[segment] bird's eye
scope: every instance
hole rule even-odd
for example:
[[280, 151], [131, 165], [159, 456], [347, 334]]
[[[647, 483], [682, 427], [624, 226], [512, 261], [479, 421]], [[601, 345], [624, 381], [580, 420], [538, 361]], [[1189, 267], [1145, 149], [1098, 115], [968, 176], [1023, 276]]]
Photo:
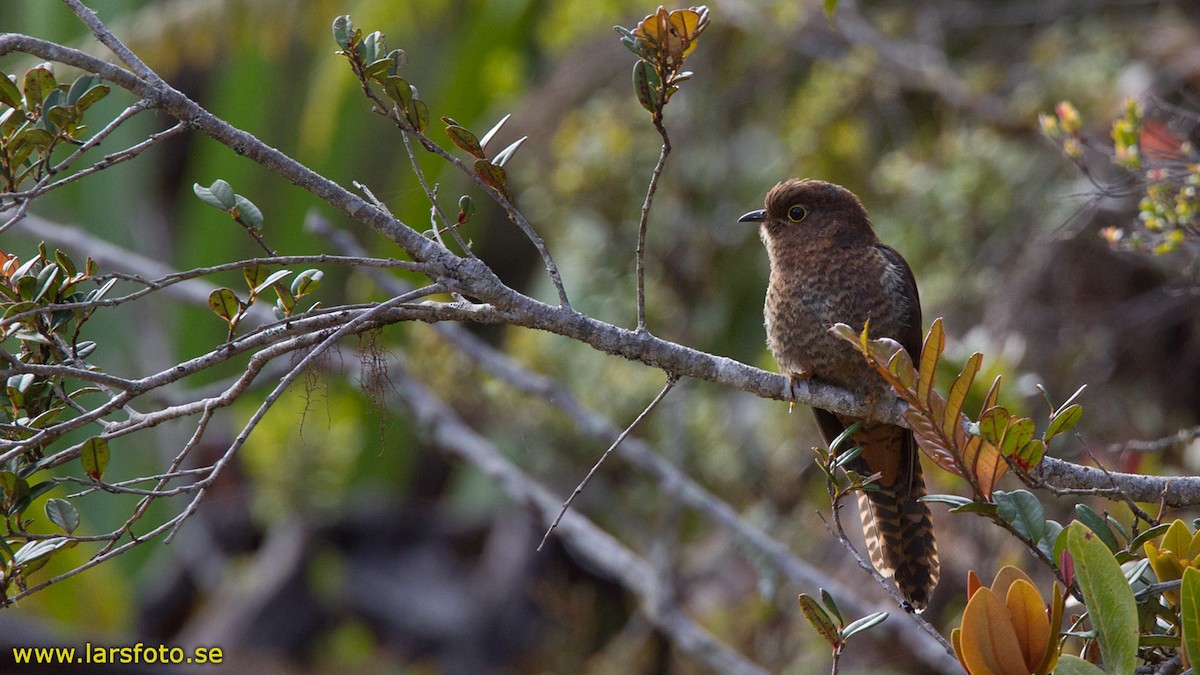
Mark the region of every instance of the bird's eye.
[[789, 208], [787, 215], [790, 221], [798, 223], [804, 220], [807, 216], [807, 209], [800, 205], [796, 205]]

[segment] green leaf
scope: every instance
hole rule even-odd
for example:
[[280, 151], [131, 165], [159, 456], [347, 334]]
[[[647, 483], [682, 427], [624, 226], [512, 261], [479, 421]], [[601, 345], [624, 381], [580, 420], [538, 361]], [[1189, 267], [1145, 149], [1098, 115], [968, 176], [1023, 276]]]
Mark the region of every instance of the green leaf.
[[1114, 554], [1120, 549], [1117, 541], [1106, 520], [1087, 505], [1082, 503], [1075, 506], [1076, 513], [1079, 520], [1096, 534]]
[[510, 113], [503, 116], [480, 140], [480, 144], [485, 150], [489, 143], [509, 119], [511, 117], [511, 113]]
[[226, 181], [218, 179], [209, 187], [202, 186], [198, 183], [193, 183], [193, 191], [204, 202], [220, 210], [229, 211], [236, 206], [235, 195], [230, 185]]
[[233, 291], [227, 288], [218, 288], [211, 292], [209, 298], [209, 306], [212, 311], [232, 325], [234, 319], [241, 310], [241, 304], [236, 295]]
[[1055, 553], [1055, 547], [1064, 529], [1063, 525], [1054, 520], [1047, 520], [1045, 534], [1041, 540], [1037, 542], [1037, 548], [1051, 560], [1057, 560]]
[[493, 163], [502, 168], [524, 142], [529, 137], [523, 136], [499, 152], [493, 160]]
[[1140, 551], [1143, 549], [1145, 542], [1164, 534], [1170, 527], [1170, 523], [1162, 523], [1148, 529], [1140, 534], [1129, 542], [1128, 550], [1133, 551]]
[[98, 75], [88, 73], [80, 76], [74, 80], [67, 92], [67, 103], [72, 106], [76, 105], [85, 92], [95, 85], [100, 83], [101, 79]]
[[1043, 539], [1046, 533], [1046, 521], [1043, 507], [1035, 496], [1027, 490], [1022, 489], [1007, 493], [998, 491], [993, 496], [998, 508], [998, 514], [1004, 521], [1009, 523], [1021, 534], [1036, 543]]
[[1030, 470], [1038, 465], [1044, 457], [1045, 451], [1045, 443], [1040, 439], [1033, 439], [1017, 450], [1013, 457], [1024, 469]]
[[863, 450], [861, 446], [855, 446], [838, 454], [836, 459], [833, 464], [834, 469], [839, 468], [851, 463], [861, 455]]
[[652, 113], [656, 112], [658, 96], [658, 92], [661, 87], [661, 80], [653, 65], [646, 61], [637, 61], [633, 70], [633, 84], [637, 98], [642, 107]]
[[423, 132], [428, 123], [429, 113], [427, 105], [421, 100], [413, 97], [409, 103], [405, 111], [407, 119], [418, 132]]
[[32, 109], [40, 107], [46, 97], [51, 91], [56, 89], [57, 85], [53, 73], [46, 65], [39, 65], [26, 72], [24, 83], [25, 101], [27, 109]]
[[1069, 654], [1063, 654], [1058, 657], [1057, 663], [1053, 671], [1055, 675], [1104, 675], [1104, 671], [1095, 665], [1077, 656]]
[[80, 459], [85, 473], [95, 481], [100, 481], [109, 462], [110, 452], [107, 440], [99, 437], [92, 437], [83, 443], [80, 453]]
[[261, 264], [257, 264], [252, 266], [247, 266], [243, 268], [243, 275], [247, 283], [248, 289], [252, 290], [262, 285], [263, 281], [269, 274], [269, 268]]
[[261, 230], [263, 225], [263, 215], [261, 211], [253, 202], [241, 195], [235, 195], [234, 198], [236, 206], [232, 213], [233, 216], [245, 225], [256, 232]]
[[364, 70], [364, 76], [370, 78], [381, 80], [385, 79], [389, 74], [395, 70], [395, 62], [393, 58], [389, 56], [373, 60], [369, 63]]
[[1066, 409], [1073, 404], [1076, 399], [1080, 397], [1087, 387], [1088, 385], [1084, 384], [1079, 387], [1071, 396], [1052, 413], [1051, 417], [1056, 417], [1064, 413]]
[[832, 595], [826, 590], [822, 588], [820, 590], [822, 598], [822, 602], [826, 609], [836, 618], [839, 625], [843, 624], [844, 620], [840, 611]]
[[1200, 663], [1200, 570], [1189, 566], [1184, 570], [1180, 592], [1181, 603], [1180, 608], [1180, 620], [1183, 645], [1189, 661], [1193, 663]]
[[475, 172], [485, 184], [504, 195], [508, 196], [507, 179], [507, 175], [504, 169], [485, 160], [477, 160], [473, 166]]
[[354, 28], [349, 15], [340, 15], [335, 18], [332, 25], [333, 36], [336, 43], [344, 50], [349, 48], [351, 39], [354, 32]]
[[995, 504], [984, 502], [973, 502], [966, 504], [962, 504], [962, 506], [950, 509], [950, 513], [976, 513], [988, 516], [988, 518], [995, 518], [998, 511]]
[[282, 284], [276, 283], [273, 287], [278, 297], [277, 306], [284, 311], [286, 316], [290, 316], [296, 304], [296, 300], [288, 288]]
[[841, 633], [842, 640], [846, 640], [856, 634], [867, 630], [881, 623], [888, 618], [888, 613], [880, 611], [863, 617], [851, 623], [844, 628]]
[[293, 281], [290, 288], [291, 293], [294, 297], [299, 298], [316, 291], [318, 289], [323, 278], [323, 271], [314, 269], [308, 269], [300, 273]]
[[64, 270], [66, 276], [71, 277], [75, 276], [77, 273], [77, 269], [74, 263], [67, 254], [57, 248], [54, 255], [56, 263]]
[[4, 73], [0, 73], [0, 103], [8, 106], [14, 109], [18, 109], [22, 108], [22, 99], [20, 91], [16, 84]]
[[3, 497], [3, 504], [10, 506], [14, 504], [27, 494], [28, 494], [29, 488], [27, 481], [10, 471], [0, 471], [0, 493]]
[[404, 78], [397, 76], [389, 76], [383, 83], [383, 87], [385, 92], [392, 100], [406, 108], [413, 97], [413, 91], [411, 86]]
[[[49, 291], [54, 286], [61, 268], [56, 265], [48, 265], [42, 269], [37, 278], [38, 284], [38, 290], [36, 294], [32, 299], [33, 302], [39, 302]], [[53, 297], [48, 300], [54, 301]]]
[[[445, 130], [450, 139], [456, 146], [476, 159], [484, 159], [486, 156], [480, 143], [473, 133], [463, 127], [449, 122]], [[450, 118], [443, 118], [444, 121]]]
[[54, 498], [46, 501], [45, 508], [45, 512], [49, 520], [61, 529], [68, 534], [73, 533], [80, 523], [80, 517], [78, 512], [74, 506], [67, 500]]
[[75, 107], [78, 112], [82, 113], [110, 93], [110, 86], [103, 84], [96, 84], [87, 90], [78, 100], [75, 104]]
[[65, 537], [54, 537], [49, 539], [30, 541], [19, 549], [14, 556], [13, 563], [19, 565], [26, 565], [40, 558], [46, 557], [70, 543]]
[[833, 20], [835, 12], [838, 2], [838, 0], [824, 0], [824, 11], [829, 20]]
[[457, 223], [461, 225], [470, 221], [476, 211], [476, 206], [472, 198], [467, 195], [462, 195], [458, 201], [459, 211], [457, 219]]
[[836, 453], [840, 451], [843, 445], [849, 441], [852, 435], [858, 431], [862, 425], [862, 421], [856, 421], [845, 429], [829, 444], [830, 452]]
[[931, 494], [919, 498], [919, 501], [926, 503], [941, 503], [949, 505], [956, 508], [966, 506], [975, 502], [969, 498], [958, 495], [948, 494]]
[[406, 52], [402, 49], [394, 49], [388, 53], [387, 57], [392, 63], [392, 64], [387, 73], [390, 76], [396, 74], [397, 70], [408, 63]]
[[1133, 673], [1135, 668], [1139, 632], [1137, 608], [1133, 593], [1115, 557], [1098, 536], [1077, 520], [1068, 527], [1068, 548], [1074, 561], [1075, 576], [1088, 608], [1089, 619], [1095, 629], [1105, 669], [1112, 673]]
[[1003, 455], [1012, 456], [1032, 440], [1035, 428], [1033, 420], [1029, 418], [1022, 418], [1011, 423], [1004, 434], [1001, 444], [998, 448]]
[[262, 293], [262, 291], [292, 274], [291, 270], [278, 270], [268, 276], [252, 289], [252, 294], [256, 296]]
[[1054, 437], [1060, 434], [1068, 431], [1076, 425], [1082, 416], [1082, 407], [1078, 404], [1072, 404], [1054, 415], [1044, 435], [1044, 439], [1047, 443]]
[[836, 649], [841, 639], [837, 628], [827, 612], [821, 606], [817, 601], [807, 594], [801, 593], [798, 598], [800, 608], [805, 617], [817, 632], [828, 641], [831, 646]]

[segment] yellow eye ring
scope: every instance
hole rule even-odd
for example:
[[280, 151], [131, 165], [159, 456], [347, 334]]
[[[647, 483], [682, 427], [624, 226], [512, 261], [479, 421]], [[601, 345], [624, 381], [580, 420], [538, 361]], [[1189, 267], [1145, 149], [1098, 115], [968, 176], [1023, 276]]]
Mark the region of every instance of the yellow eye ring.
[[808, 214], [807, 210], [803, 206], [795, 205], [790, 207], [787, 213], [788, 218], [790, 221], [798, 223], [804, 220]]

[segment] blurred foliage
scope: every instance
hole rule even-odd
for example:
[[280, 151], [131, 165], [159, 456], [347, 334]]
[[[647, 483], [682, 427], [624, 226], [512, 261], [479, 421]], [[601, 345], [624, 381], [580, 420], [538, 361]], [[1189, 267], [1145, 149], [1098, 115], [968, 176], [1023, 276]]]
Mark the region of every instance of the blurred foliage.
[[[1088, 418], [1076, 429], [1106, 440], [1163, 435], [1200, 422], [1178, 377], [1197, 383], [1194, 242], [1177, 240], [1172, 255], [1145, 262], [1141, 253], [1088, 248], [1123, 227], [1126, 244], [1137, 230], [1154, 249], [1193, 222], [1189, 169], [1147, 176], [1144, 128], [1156, 119], [1182, 143], [1195, 135], [1187, 114], [1154, 117], [1127, 107], [1126, 98], [1183, 103], [1196, 94], [1197, 76], [1185, 57], [1197, 40], [1195, 9], [1181, 3], [1115, 4], [930, 2], [915, 10], [877, 1], [847, 7], [774, 1], [712, 4], [702, 47], [687, 56], [693, 78], [672, 98], [667, 124], [674, 148], [649, 218], [647, 324], [659, 336], [772, 369], [763, 341], [761, 307], [767, 267], [756, 233], [734, 221], [781, 178], [809, 175], [843, 183], [864, 199], [880, 237], [902, 252], [916, 272], [927, 317], [944, 316], [951, 345], [938, 367], [944, 390], [978, 349], [990, 357], [979, 376], [1014, 383], [996, 403], [1021, 418], [1041, 400], [1032, 383], [1065, 393], [1088, 381]], [[494, 147], [529, 138], [504, 168], [507, 185], [555, 255], [575, 307], [601, 319], [632, 326], [636, 219], [660, 141], [629, 86], [629, 54], [610, 31], [655, 11], [648, 4], [621, 1], [95, 0], [89, 3], [148, 64], [215, 113], [343, 184], [362, 181], [401, 219], [427, 228], [430, 207], [410, 171], [398, 134], [371, 114], [328, 37], [332, 17], [348, 13], [409, 55], [403, 72], [435, 120], [447, 116], [460, 128], [486, 130], [511, 111]], [[384, 530], [377, 505], [402, 529], [388, 559], [427, 543], [444, 570], [487, 549], [487, 531], [511, 509], [477, 472], [445, 461], [399, 416], [362, 391], [315, 379], [279, 404], [239, 457], [238, 473], [211, 500], [214, 577], [249, 560], [259, 539], [297, 511], [321, 523], [361, 518]], [[133, 162], [64, 188], [34, 205], [39, 215], [89, 227], [92, 233], [182, 268], [255, 255], [258, 247], [191, 193], [219, 176], [253, 199], [268, 221], [266, 240], [283, 254], [323, 253], [329, 246], [300, 226], [310, 208], [346, 223], [307, 194], [194, 135], [176, 138]], [[827, 498], [807, 449], [820, 442], [806, 414], [701, 383], [684, 383], [638, 433], [749, 519], [844, 583], [863, 585], [811, 512]], [[720, 531], [666, 503], [652, 480], [615, 461], [585, 491], [577, 507], [643, 550], [655, 546], [679, 565], [697, 617], [731, 644], [777, 672], [810, 672], [828, 665], [823, 638], [797, 630], [796, 592]], [[340, 358], [356, 360], [355, 350], [408, 353], [412, 370], [527, 470], [565, 494], [604, 448], [541, 401], [514, 393], [464, 360], [422, 325], [391, 327], [368, 346], [347, 345]], [[624, 596], [561, 556], [548, 561], [520, 598], [543, 620], [502, 656], [507, 663], [569, 671], [623, 664], [642, 672], [676, 656], [638, 619]], [[129, 634], [158, 587], [173, 588], [162, 568], [188, 556], [170, 548], [128, 555], [25, 601], [19, 611], [82, 630]], [[621, 426], [633, 418], [661, 386], [660, 374], [549, 335], [508, 328], [481, 334]], [[83, 337], [109, 347], [94, 356], [108, 370], [141, 372], [218, 345], [230, 331], [205, 307], [171, 307], [88, 326]], [[505, 281], [542, 299], [554, 297], [534, 250], [496, 206], [430, 154], [419, 160], [451, 214], [460, 195], [471, 195], [478, 209], [459, 230]], [[945, 574], [928, 616], [946, 632], [959, 619], [967, 569], [1019, 559], [1021, 547], [1002, 533], [940, 511], [936, 515]], [[317, 639], [319, 659], [376, 669], [414, 662], [432, 671], [450, 648], [415, 639], [398, 644], [369, 622], [343, 611]], [[65, 8], [44, 0], [4, 0], [2, 28], [99, 51]], [[879, 627], [856, 638], [842, 657], [843, 672], [910, 671]], [[966, 94], [954, 100], [888, 50], [917, 43], [942, 53]], [[369, 547], [336, 522], [311, 574], [340, 578]], [[160, 464], [152, 436], [113, 447], [111, 470], [143, 475]], [[1123, 469], [1187, 470], [1195, 443], [1151, 456], [1099, 456]], [[380, 298], [361, 274], [329, 271], [320, 292], [354, 301]], [[78, 501], [84, 528], [120, 518], [122, 510], [89, 496]], [[116, 91], [86, 110], [93, 131], [133, 101]], [[1070, 100], [1079, 126], [1054, 113], [1060, 142], [1046, 143], [1037, 118]], [[101, 146], [121, 148], [163, 123], [140, 118]], [[0, 247], [26, 261], [38, 256], [37, 242], [5, 233]], [[217, 594], [211, 585], [175, 596], [190, 616]], [[876, 35], [846, 41], [847, 11], [861, 11]], [[1082, 137], [1085, 178], [1062, 156], [1064, 138]], [[999, 121], [983, 119], [969, 102], [989, 97], [1004, 102]], [[1072, 512], [1073, 500], [1046, 500], [1043, 522]], [[393, 255], [394, 247], [350, 225], [374, 254]], [[1136, 169], [1142, 179], [1118, 192], [1097, 189]], [[1106, 146], [1122, 159], [1092, 164], [1088, 149]], [[23, 74], [37, 63], [5, 57], [3, 71]], [[162, 428], [163, 447], [177, 446], [186, 428]], [[33, 527], [55, 527], [38, 502]], [[943, 473], [929, 477], [932, 486], [961, 487]], [[40, 576], [70, 568], [56, 557]], [[102, 616], [65, 611], [86, 602]], [[1109, 507], [1117, 520], [1132, 518], [1120, 505]], [[371, 529], [371, 546], [390, 541]]]

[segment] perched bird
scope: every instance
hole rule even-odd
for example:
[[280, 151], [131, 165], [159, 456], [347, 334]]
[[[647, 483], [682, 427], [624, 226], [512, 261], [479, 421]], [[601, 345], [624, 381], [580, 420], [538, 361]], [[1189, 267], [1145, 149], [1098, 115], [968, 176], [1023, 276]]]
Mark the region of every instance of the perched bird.
[[[823, 181], [794, 179], [779, 183], [766, 195], [765, 208], [744, 214], [738, 221], [760, 223], [760, 234], [769, 254], [770, 275], [764, 310], [768, 346], [783, 372], [794, 380], [812, 378], [848, 389], [876, 401], [895, 393], [854, 348], [829, 332], [830, 326], [841, 321], [860, 331], [868, 320], [870, 337], [889, 337], [899, 342], [915, 360], [919, 360], [922, 340], [921, 308], [914, 277], [903, 257], [876, 237], [860, 199], [843, 187]], [[863, 423], [843, 450], [859, 445], [863, 451], [850, 467], [863, 475], [880, 473], [875, 490], [858, 493], [859, 508], [872, 565], [882, 574], [892, 579], [915, 612], [925, 609], [939, 577], [939, 563], [929, 508], [918, 499], [926, 494], [918, 450], [911, 431], [899, 426], [867, 421], [814, 408], [819, 429], [827, 445], [857, 420]]]

